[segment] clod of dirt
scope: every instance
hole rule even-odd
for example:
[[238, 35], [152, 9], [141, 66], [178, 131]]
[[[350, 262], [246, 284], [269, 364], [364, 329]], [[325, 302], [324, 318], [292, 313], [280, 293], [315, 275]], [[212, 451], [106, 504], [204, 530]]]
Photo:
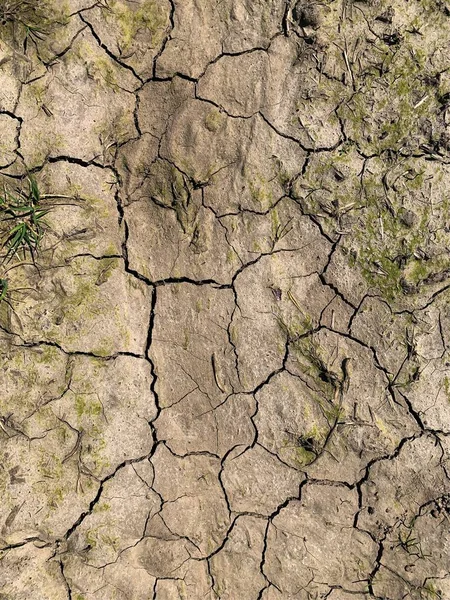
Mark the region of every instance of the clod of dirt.
[[313, 5], [311, 6], [305, 5], [305, 1], [301, 0], [295, 6], [293, 10], [293, 18], [295, 22], [303, 28], [308, 27], [314, 28], [314, 29], [319, 27], [321, 23], [321, 17], [318, 6]]
[[417, 286], [409, 282], [405, 279], [404, 278], [400, 280], [400, 285], [404, 294], [407, 295], [411, 295], [416, 293], [417, 291]]
[[377, 17], [375, 19], [379, 21], [387, 24], [391, 24], [393, 20], [395, 13], [394, 9], [390, 6], [389, 8]]
[[394, 33], [383, 35], [383, 40], [386, 44], [390, 46], [397, 45], [402, 41], [402, 37], [401, 36], [398, 32], [394, 32]]
[[415, 226], [417, 222], [417, 216], [414, 212], [410, 210], [406, 210], [401, 216], [400, 219], [401, 223], [406, 227], [411, 228]]

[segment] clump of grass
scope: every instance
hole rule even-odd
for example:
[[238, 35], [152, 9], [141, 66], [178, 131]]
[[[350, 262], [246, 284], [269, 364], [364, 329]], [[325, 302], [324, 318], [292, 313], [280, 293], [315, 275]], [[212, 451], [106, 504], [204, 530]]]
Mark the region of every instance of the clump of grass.
[[50, 207], [45, 208], [41, 207], [41, 197], [37, 183], [33, 176], [28, 176], [27, 181], [27, 189], [22, 189], [12, 192], [4, 185], [2, 194], [0, 196], [0, 220], [2, 232], [2, 242], [1, 249], [3, 253], [2, 260], [7, 263], [14, 257], [25, 259], [28, 252], [34, 262], [40, 244], [44, 236], [46, 225], [44, 218], [50, 211]]
[[48, 32], [48, 28], [50, 24], [50, 12], [48, 4], [45, 0], [0, 0], [0, 24], [4, 26], [9, 25], [14, 28], [20, 27], [25, 37], [25, 41], [29, 38], [35, 41], [43, 39]]
[[31, 266], [38, 269], [36, 262], [45, 234], [51, 229], [45, 218], [56, 206], [71, 205], [83, 199], [78, 197], [56, 194], [41, 194], [38, 184], [33, 175], [28, 174], [21, 184], [13, 188], [4, 183], [0, 191], [0, 307], [5, 302], [13, 310], [11, 303], [13, 294], [33, 289], [26, 287], [12, 289], [9, 283], [9, 272], [16, 268], [26, 266]]
[[35, 260], [47, 226], [43, 218], [52, 210], [50, 206], [43, 208], [41, 204], [42, 198], [36, 181], [33, 176], [29, 175], [26, 180], [26, 185], [14, 190], [4, 184], [0, 196], [0, 307], [5, 304], [18, 317], [12, 303], [18, 300], [15, 294], [19, 294], [31, 289], [26, 287], [18, 288], [11, 288], [9, 276], [13, 269], [26, 265], [36, 265]]
[[[38, 269], [36, 262], [45, 234], [50, 228], [45, 218], [56, 205], [60, 206], [63, 199], [73, 200], [73, 197], [69, 196], [50, 194], [41, 194], [36, 180], [30, 173], [22, 184], [14, 188], [4, 185], [0, 192], [0, 307], [5, 304], [17, 315], [13, 307], [13, 302], [19, 301], [15, 295], [34, 290], [28, 287], [12, 288], [10, 284], [10, 272], [18, 267], [31, 266]], [[58, 199], [57, 203], [51, 201]]]

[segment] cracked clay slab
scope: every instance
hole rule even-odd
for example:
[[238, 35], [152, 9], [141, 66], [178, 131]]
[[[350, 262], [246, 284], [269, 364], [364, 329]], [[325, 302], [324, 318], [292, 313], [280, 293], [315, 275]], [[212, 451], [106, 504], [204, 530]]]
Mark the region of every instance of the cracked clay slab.
[[450, 262], [449, 258], [450, 70], [450, 6], [442, 0], [89, 0], [0, 2], [0, 497], [0, 600], [447, 600], [450, 596]]

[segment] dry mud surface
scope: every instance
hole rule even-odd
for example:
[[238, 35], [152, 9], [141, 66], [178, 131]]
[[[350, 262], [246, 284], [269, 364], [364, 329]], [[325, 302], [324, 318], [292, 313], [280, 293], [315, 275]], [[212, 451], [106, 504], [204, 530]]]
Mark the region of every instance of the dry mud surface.
[[43, 0], [43, 35], [5, 18], [0, 37], [0, 176], [10, 187], [32, 172], [42, 192], [69, 198], [53, 207], [38, 259], [10, 270], [11, 303], [0, 304], [0, 599], [5, 600], [433, 600], [450, 598], [450, 54], [450, 4], [443, 0], [291, 0]]

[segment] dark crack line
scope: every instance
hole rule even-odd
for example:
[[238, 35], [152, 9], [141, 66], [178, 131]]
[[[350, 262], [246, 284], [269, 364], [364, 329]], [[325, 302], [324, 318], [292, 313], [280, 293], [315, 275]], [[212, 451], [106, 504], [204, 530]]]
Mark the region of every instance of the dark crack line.
[[144, 81], [136, 72], [131, 66], [122, 61], [103, 43], [90, 22], [85, 19], [83, 15], [79, 12], [79, 17], [84, 24], [88, 27], [92, 35], [100, 48], [102, 48], [105, 52], [112, 60], [123, 68], [131, 72], [138, 81], [143, 85]]
[[65, 570], [64, 564], [62, 560], [58, 561], [58, 562], [60, 569], [61, 574], [67, 591], [67, 594], [68, 600], [72, 600], [73, 596], [72, 595], [72, 591], [66, 576], [64, 568]]
[[105, 356], [96, 354], [96, 353], [88, 351], [69, 351], [55, 341], [32, 341], [28, 342], [16, 333], [9, 331], [3, 327], [1, 327], [2, 330], [9, 335], [19, 338], [22, 343], [20, 344], [11, 343], [12, 347], [27, 348], [34, 348], [44, 346], [55, 347], [67, 356], [82, 356], [89, 357], [106, 361], [111, 361], [121, 356], [127, 356], [138, 359], [145, 359], [145, 355], [138, 354], [130, 352], [118, 352], [114, 354]]
[[172, 39], [172, 34], [175, 28], [175, 12], [176, 8], [174, 0], [168, 0], [170, 4], [169, 23], [169, 27], [166, 35], [158, 51], [153, 59], [152, 70], [152, 79], [156, 81], [158, 80], [156, 72], [157, 70], [157, 62], [162, 55], [167, 46], [168, 42]]
[[91, 515], [95, 507], [98, 503], [102, 495], [105, 484], [112, 479], [113, 479], [118, 472], [127, 466], [136, 463], [149, 459], [149, 455], [147, 454], [138, 458], [128, 459], [119, 464], [114, 470], [114, 471], [99, 482], [98, 490], [92, 501], [91, 501], [87, 510], [82, 512], [78, 518], [66, 532], [61, 540], [68, 540], [72, 534], [76, 531], [86, 518]]

